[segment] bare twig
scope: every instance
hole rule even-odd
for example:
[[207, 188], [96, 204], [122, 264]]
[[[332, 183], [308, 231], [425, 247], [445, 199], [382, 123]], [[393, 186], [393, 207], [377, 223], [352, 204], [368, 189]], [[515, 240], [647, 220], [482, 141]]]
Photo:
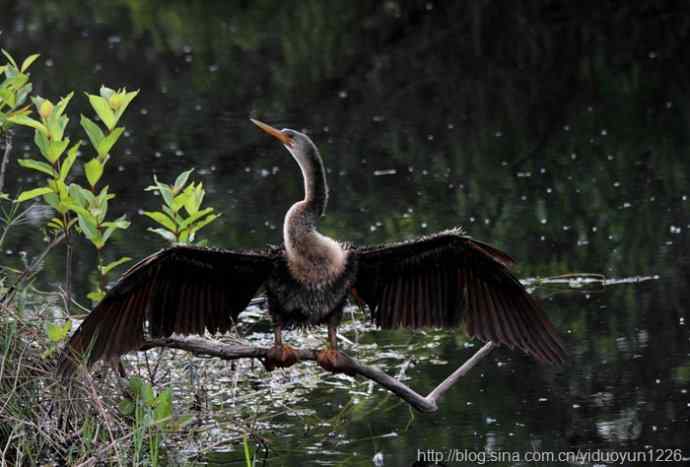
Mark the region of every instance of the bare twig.
[[[488, 342], [468, 360], [425, 397], [419, 394], [403, 383], [380, 370], [363, 364], [354, 358], [343, 354], [347, 361], [349, 374], [362, 376], [373, 381], [397, 395], [413, 407], [422, 412], [433, 412], [438, 410], [437, 402], [444, 393], [494, 348], [494, 342]], [[270, 349], [239, 344], [226, 344], [208, 340], [203, 338], [193, 336], [180, 338], [149, 339], [144, 348], [162, 347], [173, 348], [189, 351], [193, 353], [215, 356], [227, 360], [233, 360], [245, 358], [266, 358]], [[295, 349], [299, 360], [316, 361], [318, 351], [309, 349]]]
[[12, 142], [12, 135], [10, 130], [5, 131], [4, 146], [4, 150], [2, 162], [0, 164], [0, 193], [2, 193], [4, 186], [5, 176], [6, 170], [9, 160], [9, 156], [11, 151], [13, 147]]

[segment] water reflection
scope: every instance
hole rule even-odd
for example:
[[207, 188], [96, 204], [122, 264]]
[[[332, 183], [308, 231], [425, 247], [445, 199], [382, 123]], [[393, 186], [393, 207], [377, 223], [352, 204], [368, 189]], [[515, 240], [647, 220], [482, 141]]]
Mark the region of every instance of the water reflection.
[[[258, 134], [246, 117], [258, 116], [276, 124], [306, 129], [323, 151], [333, 192], [324, 232], [359, 243], [395, 240], [462, 223], [477, 238], [490, 240], [520, 259], [523, 276], [592, 272], [618, 277], [658, 274], [660, 280], [557, 295], [537, 289], [557, 327], [565, 334], [572, 358], [564, 370], [540, 367], [520, 355], [499, 349], [446, 396], [438, 415], [422, 416], [375, 389], [370, 396], [360, 382], [347, 391], [326, 381], [310, 386], [294, 406], [309, 412], [291, 414], [277, 407], [264, 426], [271, 465], [330, 464], [371, 466], [374, 455], [382, 452], [385, 465], [412, 465], [420, 448], [525, 451], [620, 450], [685, 447], [690, 429], [690, 347], [687, 316], [690, 240], [687, 72], [690, 23], [687, 7], [647, 0], [630, 5], [531, 2], [504, 8], [490, 3], [392, 2], [301, 2], [296, 5], [148, 1], [85, 5], [81, 2], [5, 2], [0, 20], [2, 46], [21, 56], [39, 50], [43, 55], [35, 70], [37, 92], [54, 98], [72, 89], [93, 90], [103, 83], [143, 90], [127, 122], [130, 130], [107, 175], [118, 198], [111, 203], [116, 215], [126, 212], [135, 223], [125, 236], [116, 237], [112, 257], [140, 257], [161, 246], [137, 210], [154, 208], [158, 201], [143, 192], [154, 172], [168, 180], [191, 166], [209, 188], [208, 202], [224, 212], [221, 220], [207, 229], [210, 243], [222, 246], [256, 246], [279, 241], [283, 212], [302, 193], [297, 168], [285, 153]], [[433, 354], [406, 371], [419, 391], [431, 388], [471, 353], [461, 335], [394, 333], [372, 330], [360, 338], [361, 345], [375, 344], [390, 349], [434, 341]], [[19, 251], [37, 254], [43, 234], [18, 229], [8, 241], [5, 260], [20, 265]], [[85, 247], [74, 267], [80, 292], [86, 291], [95, 259]], [[62, 279], [62, 259], [58, 253], [48, 258], [41, 287], [54, 287]], [[37, 183], [13, 166], [12, 191]], [[239, 444], [228, 434], [230, 454], [210, 454], [208, 459], [240, 459]], [[32, 152], [29, 136], [19, 134], [21, 152]], [[259, 373], [251, 381], [260, 386], [267, 376]], [[73, 110], [87, 111], [82, 101]]]

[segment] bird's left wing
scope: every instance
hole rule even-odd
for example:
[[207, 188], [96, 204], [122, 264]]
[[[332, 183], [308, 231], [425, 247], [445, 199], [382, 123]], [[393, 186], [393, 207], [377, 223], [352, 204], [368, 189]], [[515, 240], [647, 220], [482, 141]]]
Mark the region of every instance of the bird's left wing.
[[468, 237], [458, 228], [416, 240], [396, 244], [352, 249], [358, 260], [358, 270], [353, 293], [367, 304], [376, 323], [384, 328], [407, 327], [449, 327], [458, 325], [464, 319], [466, 331], [470, 336], [520, 349], [540, 361], [562, 363], [565, 353], [556, 331], [539, 306], [508, 268], [514, 262], [508, 255], [491, 246]]
[[275, 254], [270, 251], [233, 251], [185, 246], [175, 246], [160, 251], [142, 260], [127, 271], [86, 318], [70, 339], [60, 359], [57, 371], [64, 375], [71, 373], [81, 355], [88, 354], [88, 365], [100, 359], [108, 359], [139, 348], [144, 344], [144, 325], [152, 337], [167, 337], [173, 333], [196, 334], [223, 332], [228, 331], [239, 313], [245, 308], [272, 270]]

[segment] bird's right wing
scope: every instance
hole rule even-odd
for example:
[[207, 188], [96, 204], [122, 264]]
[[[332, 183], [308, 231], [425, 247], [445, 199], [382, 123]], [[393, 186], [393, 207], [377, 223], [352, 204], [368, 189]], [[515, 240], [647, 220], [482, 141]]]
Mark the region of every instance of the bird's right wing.
[[459, 228], [411, 241], [374, 247], [354, 248], [358, 261], [358, 269], [354, 293], [369, 306], [374, 321], [384, 328], [407, 327], [454, 327], [464, 321], [467, 332], [470, 336], [520, 349], [541, 361], [562, 363], [565, 353], [556, 331], [540, 307], [507, 267], [514, 261], [508, 255], [489, 245], [466, 236]]
[[64, 375], [72, 373], [77, 362], [87, 355], [89, 365], [100, 359], [108, 359], [139, 348], [144, 344], [144, 327], [146, 323], [150, 337], [168, 337], [173, 333], [196, 334], [224, 332], [230, 329], [237, 315], [245, 308], [272, 270], [275, 254], [270, 251], [232, 251], [185, 246], [175, 246], [158, 252], [144, 259], [128, 270], [81, 324], [64, 349], [58, 365], [58, 372]]

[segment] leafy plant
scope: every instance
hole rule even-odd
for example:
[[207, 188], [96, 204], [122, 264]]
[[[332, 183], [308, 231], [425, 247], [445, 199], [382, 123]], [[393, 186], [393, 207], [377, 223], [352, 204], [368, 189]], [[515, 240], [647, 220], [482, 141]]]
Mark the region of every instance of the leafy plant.
[[115, 197], [107, 186], [97, 189], [112, 149], [124, 131], [124, 127], [117, 127], [118, 122], [138, 91], [129, 92], [125, 89], [116, 91], [102, 85], [99, 95], [86, 94], [93, 109], [105, 126], [105, 131], [94, 121], [82, 114], [80, 123], [89, 139], [95, 155], [83, 167], [88, 187], [73, 182], [68, 184], [68, 178], [79, 154], [82, 142], [78, 141], [70, 147], [70, 139], [64, 135], [70, 119], [65, 113], [74, 93], [68, 94], [56, 104], [39, 96], [32, 99], [41, 120], [34, 119], [27, 114], [10, 117], [10, 122], [34, 128], [34, 142], [45, 160], [23, 159], [17, 162], [24, 168], [42, 173], [47, 176], [45, 185], [24, 191], [16, 198], [18, 203], [41, 196], [58, 214], [48, 222], [48, 228], [65, 235], [68, 250], [66, 269], [66, 291], [70, 291], [71, 247], [69, 241], [71, 230], [77, 224], [78, 230], [96, 248], [98, 261], [98, 278], [96, 288], [87, 295], [95, 303], [103, 299], [108, 272], [130, 259], [123, 257], [104, 265], [102, 251], [112, 234], [119, 229], [127, 229], [130, 224], [124, 216], [111, 221], [107, 220], [108, 202]]
[[0, 84], [0, 135], [4, 140], [4, 148], [0, 162], [0, 201], [9, 201], [9, 196], [3, 192], [4, 187], [5, 173], [12, 145], [10, 127], [16, 124], [14, 120], [27, 116], [30, 111], [27, 106], [23, 106], [33, 86], [29, 80], [28, 68], [40, 56], [37, 54], [31, 55], [24, 60], [20, 67], [8, 52], [3, 49], [2, 53], [7, 60], [5, 64], [0, 66], [0, 76], [5, 75]]
[[113, 233], [117, 230], [126, 230], [131, 223], [123, 216], [111, 221], [106, 220], [109, 201], [116, 196], [109, 192], [109, 187], [105, 186], [100, 191], [96, 188], [102, 177], [112, 149], [126, 129], [117, 125], [124, 112], [139, 91], [129, 92], [125, 89], [115, 90], [102, 86], [98, 95], [87, 94], [90, 104], [105, 127], [104, 129], [88, 117], [81, 115], [80, 123], [87, 135], [95, 154], [84, 166], [84, 171], [88, 184], [88, 189], [76, 184], [69, 185], [72, 201], [68, 207], [77, 215], [80, 230], [96, 249], [98, 265], [98, 280], [95, 289], [88, 294], [88, 298], [95, 304], [103, 298], [109, 272], [132, 259], [127, 257], [119, 258], [106, 264], [103, 260], [102, 251]]
[[0, 84], [0, 133], [4, 133], [13, 125], [18, 123], [16, 120], [28, 115], [30, 111], [28, 107], [22, 107], [25, 103], [29, 94], [32, 90], [32, 85], [29, 79], [28, 69], [40, 55], [34, 54], [25, 58], [20, 67], [8, 52], [2, 49], [2, 53], [8, 61], [4, 65], [0, 65], [0, 74], [4, 74], [5, 78]]
[[141, 462], [143, 455], [145, 442], [147, 442], [149, 461], [151, 465], [156, 466], [160, 463], [160, 447], [164, 432], [170, 430], [178, 430], [190, 421], [192, 417], [173, 417], [172, 404], [172, 390], [168, 387], [156, 395], [152, 385], [137, 375], [129, 379], [129, 390], [131, 398], [122, 400], [119, 405], [120, 412], [127, 417], [131, 417], [134, 423], [133, 456], [133, 464], [137, 465]]
[[160, 211], [147, 212], [143, 213], [163, 227], [151, 228], [147, 229], [159, 235], [171, 243], [188, 244], [193, 244], [198, 231], [218, 218], [220, 214], [215, 213], [213, 207], [201, 208], [205, 195], [205, 191], [201, 182], [187, 184], [193, 168], [180, 174], [172, 185], [161, 183], [154, 174], [154, 185], [147, 187], [145, 191], [153, 191], [159, 193], [163, 200], [163, 204]]
[[66, 320], [63, 325], [49, 322], [46, 325], [46, 331], [49, 341], [49, 347], [43, 352], [42, 356], [46, 358], [52, 355], [59, 347], [59, 346], [67, 337], [72, 328], [72, 324], [71, 320]]
[[71, 140], [64, 135], [69, 119], [64, 113], [74, 93], [69, 93], [56, 104], [39, 96], [33, 97], [32, 101], [38, 113], [40, 120], [34, 119], [27, 113], [10, 117], [7, 121], [20, 125], [26, 126], [34, 129], [34, 142], [44, 160], [30, 159], [22, 159], [18, 161], [19, 165], [29, 170], [37, 171], [47, 176], [45, 185], [21, 192], [15, 202], [24, 202], [40, 196], [58, 213], [47, 225], [63, 233], [67, 246], [65, 269], [65, 288], [67, 292], [67, 304], [68, 308], [71, 301], [71, 246], [69, 236], [74, 220], [69, 211], [70, 198], [66, 181], [76, 159], [81, 142], [77, 142], [68, 149]]

